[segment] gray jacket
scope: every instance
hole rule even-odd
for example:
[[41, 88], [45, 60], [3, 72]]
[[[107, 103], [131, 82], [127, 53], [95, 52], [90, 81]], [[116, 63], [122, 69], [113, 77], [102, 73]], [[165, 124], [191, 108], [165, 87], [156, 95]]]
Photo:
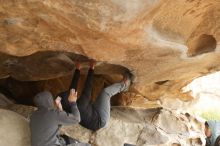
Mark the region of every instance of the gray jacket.
[[[59, 132], [61, 125], [69, 125], [76, 124], [80, 122], [80, 114], [77, 107], [76, 103], [70, 103], [71, 109], [71, 114], [69, 114], [64, 111], [60, 111], [54, 108], [54, 104], [52, 94], [49, 92], [45, 91], [38, 94], [34, 97], [34, 101], [36, 105], [38, 108], [31, 116], [30, 120], [31, 140], [32, 146], [63, 146], [62, 142], [60, 141]], [[71, 146], [89, 146], [89, 144], [77, 143], [79, 144], [71, 144]]]
[[211, 129], [212, 133], [212, 135], [210, 139], [211, 143], [211, 146], [214, 146], [215, 142], [217, 138], [220, 134], [220, 121], [212, 120], [207, 121], [208, 124], [210, 129]]

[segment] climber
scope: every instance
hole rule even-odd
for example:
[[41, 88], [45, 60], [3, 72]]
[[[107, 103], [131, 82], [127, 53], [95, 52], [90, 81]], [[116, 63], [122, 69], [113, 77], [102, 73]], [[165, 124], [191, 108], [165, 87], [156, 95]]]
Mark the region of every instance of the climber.
[[[92, 103], [90, 98], [91, 96], [94, 71], [94, 68], [95, 62], [93, 61], [90, 62], [90, 67], [88, 71], [87, 77], [84, 88], [81, 95], [77, 100], [77, 104], [81, 116], [81, 120], [80, 124], [84, 127], [91, 130], [95, 131], [101, 128], [105, 127], [110, 117], [110, 98], [120, 92], [127, 91], [132, 81], [132, 75], [128, 70], [124, 76], [123, 81], [119, 82], [121, 83], [116, 83], [103, 89], [100, 95], [99, 95], [94, 103]], [[76, 69], [71, 83], [70, 88], [77, 90], [77, 86], [80, 75], [80, 63], [76, 61]], [[61, 92], [58, 97], [61, 97], [62, 99], [61, 101], [63, 109], [67, 112], [70, 112], [70, 110], [68, 102], [67, 103], [68, 92]]]
[[50, 92], [46, 91], [39, 93], [34, 97], [34, 102], [38, 108], [36, 111], [34, 111], [30, 118], [31, 141], [31, 145], [34, 146], [90, 146], [90, 144], [82, 143], [74, 139], [69, 137], [66, 135], [60, 135], [58, 134], [59, 130], [62, 125], [69, 125], [76, 124], [80, 122], [80, 114], [78, 110], [76, 102], [77, 96], [77, 92], [73, 89], [70, 90], [70, 94], [68, 97], [69, 108], [70, 112], [68, 113], [65, 112], [60, 109], [60, 105], [56, 103], [59, 103], [58, 100], [55, 101], [55, 105], [59, 108], [57, 109], [55, 108], [53, 99], [52, 95]]
[[207, 138], [206, 139], [206, 146], [220, 146], [220, 121], [212, 120], [205, 122], [205, 134]]

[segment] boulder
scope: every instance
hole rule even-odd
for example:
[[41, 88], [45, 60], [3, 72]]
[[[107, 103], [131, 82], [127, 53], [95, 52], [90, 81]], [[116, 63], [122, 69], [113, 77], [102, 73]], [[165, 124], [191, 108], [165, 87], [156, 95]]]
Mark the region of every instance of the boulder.
[[18, 114], [14, 112], [8, 110], [0, 109], [0, 116], [1, 114], [0, 121], [0, 126], [1, 124], [0, 133], [0, 137], [1, 137], [0, 141], [0, 145], [3, 146], [31, 146], [30, 141], [30, 136], [29, 123], [25, 118]]
[[5, 94], [0, 93], [0, 107], [4, 107], [14, 103], [14, 101], [9, 99], [9, 98], [4, 95]]

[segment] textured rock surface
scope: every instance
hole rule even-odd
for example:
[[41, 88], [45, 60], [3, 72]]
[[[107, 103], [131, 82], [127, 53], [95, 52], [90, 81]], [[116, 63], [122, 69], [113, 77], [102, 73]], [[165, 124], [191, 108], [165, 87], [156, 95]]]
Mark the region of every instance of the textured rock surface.
[[0, 107], [5, 107], [14, 103], [14, 101], [7, 99], [9, 98], [4, 95], [5, 94], [0, 93]]
[[135, 109], [118, 107], [114, 107], [112, 110], [111, 119], [107, 128], [102, 129], [95, 133], [92, 133], [80, 126], [72, 126], [63, 128], [63, 132], [74, 137], [76, 137], [86, 142], [90, 142], [94, 145], [100, 146], [104, 145], [109, 146], [121, 146], [125, 143], [135, 144], [138, 146], [159, 146], [157, 145], [169, 146], [174, 143], [181, 144], [183, 146], [204, 145], [204, 136], [202, 130], [204, 128], [201, 123], [193, 117], [188, 116], [183, 114], [179, 114], [175, 111], [154, 109]]
[[[77, 59], [85, 61], [91, 58], [100, 61], [100, 68], [96, 73], [105, 74], [112, 74], [111, 70], [116, 67], [114, 65], [121, 65], [113, 73], [117, 74], [121, 73], [124, 67], [133, 70], [137, 78], [134, 88], [142, 95], [153, 100], [165, 95], [189, 101], [190, 97], [186, 94], [180, 94], [180, 89], [188, 83], [194, 78], [220, 69], [218, 42], [220, 38], [219, 26], [220, 16], [220, 4], [218, 0], [185, 0], [181, 1], [169, 0], [134, 0], [130, 1], [116, 0], [75, 0], [59, 1], [47, 0], [43, 1], [37, 0], [8, 0], [6, 1], [1, 1], [0, 12], [0, 77], [3, 78], [10, 76], [19, 80], [38, 80], [49, 79], [67, 75], [72, 70], [73, 60]], [[105, 69], [102, 67], [107, 65], [109, 67]]]
[[14, 112], [7, 110], [0, 109], [0, 115], [1, 113], [0, 122], [1, 127], [0, 130], [0, 138], [1, 136], [0, 145], [3, 146], [30, 146], [30, 137], [29, 124], [27, 120], [23, 117]]
[[[204, 135], [202, 131], [204, 125], [194, 117], [188, 114], [179, 113], [175, 111], [162, 109], [159, 108], [149, 109], [133, 108], [123, 107], [113, 107], [111, 113], [111, 118], [107, 127], [100, 130], [96, 132], [92, 132], [80, 126], [81, 125], [67, 126], [62, 128], [61, 132], [85, 142], [90, 142], [94, 146], [121, 146], [125, 143], [135, 144], [138, 146], [159, 146], [157, 145], [169, 146], [174, 143], [180, 144], [183, 146], [201, 146], [204, 142]], [[28, 106], [15, 105], [10, 107], [10, 109], [26, 117], [31, 113], [35, 108]]]
[[[138, 117], [136, 112], [141, 110], [113, 108], [111, 121], [109, 127], [93, 133], [79, 126], [64, 128], [64, 132], [79, 138], [84, 141], [89, 141], [95, 145], [116, 146], [125, 142], [141, 145], [169, 145], [173, 143], [184, 145], [202, 145], [202, 126], [194, 117], [177, 112], [194, 103], [187, 102], [193, 98], [187, 93], [181, 93], [181, 89], [194, 78], [220, 69], [219, 55], [220, 25], [220, 4], [218, 0], [134, 0], [127, 1], [121, 0], [67, 0], [63, 1], [45, 0], [0, 0], [0, 79], [0, 88], [8, 92], [7, 96], [12, 97], [21, 103], [31, 103], [33, 95], [45, 89], [49, 90], [55, 95], [59, 92], [68, 88], [75, 60], [80, 60], [83, 65], [82, 74], [86, 73], [88, 59], [96, 59], [98, 63], [95, 71], [97, 75], [93, 97], [98, 93], [103, 86], [121, 80], [121, 74], [130, 68], [137, 77], [135, 83], [129, 92], [112, 99], [113, 105], [130, 105], [138, 107], [157, 107], [162, 105], [170, 110], [163, 110], [157, 115], [143, 112], [142, 118]], [[4, 107], [17, 112], [28, 118], [33, 108], [17, 105]], [[82, 88], [83, 80], [79, 83]], [[19, 82], [21, 81], [32, 81], [30, 82]], [[150, 119], [151, 123], [147, 120], [142, 119]], [[4, 106], [8, 104], [4, 102]]]

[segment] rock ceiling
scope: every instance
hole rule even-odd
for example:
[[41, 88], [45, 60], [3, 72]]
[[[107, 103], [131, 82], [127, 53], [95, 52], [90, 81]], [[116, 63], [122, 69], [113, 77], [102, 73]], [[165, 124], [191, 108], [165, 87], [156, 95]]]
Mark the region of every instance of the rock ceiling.
[[189, 99], [188, 95], [181, 94], [180, 89], [196, 77], [219, 70], [220, 67], [218, 43], [220, 39], [220, 2], [217, 0], [133, 0], [126, 1], [122, 0], [67, 0], [63, 1], [47, 0], [0, 0], [0, 78], [6, 78], [10, 76], [18, 80], [25, 81], [32, 81], [50, 79], [64, 76], [70, 73], [73, 65], [73, 61], [77, 59], [85, 62], [89, 59], [94, 59], [98, 61], [97, 69], [97, 73], [104, 74], [117, 74], [122, 72], [126, 68], [132, 70], [137, 77], [133, 88], [142, 95], [151, 99], [155, 99], [162, 96], [171, 96], [178, 97], [185, 100]]

